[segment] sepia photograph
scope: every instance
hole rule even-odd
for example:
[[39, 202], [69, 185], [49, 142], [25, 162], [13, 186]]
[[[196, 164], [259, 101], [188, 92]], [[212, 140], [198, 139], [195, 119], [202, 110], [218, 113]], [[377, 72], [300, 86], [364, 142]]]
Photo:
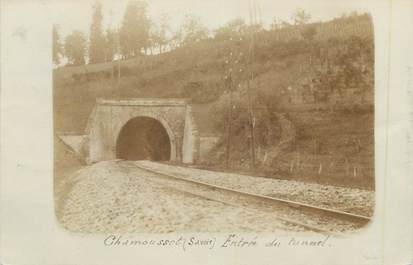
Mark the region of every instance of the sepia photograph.
[[373, 220], [375, 209], [375, 29], [372, 16], [363, 6], [347, 5], [323, 6], [300, 1], [291, 1], [277, 5], [268, 0], [230, 1], [219, 4], [217, 0], [192, 3], [187, 0], [159, 1], [139, 0], [117, 1], [102, 0], [98, 1], [56, 1], [51, 4], [56, 12], [51, 33], [53, 65], [53, 192], [55, 216], [59, 226], [68, 231], [81, 234], [188, 233], [277, 233], [289, 235], [352, 235], [366, 228]]

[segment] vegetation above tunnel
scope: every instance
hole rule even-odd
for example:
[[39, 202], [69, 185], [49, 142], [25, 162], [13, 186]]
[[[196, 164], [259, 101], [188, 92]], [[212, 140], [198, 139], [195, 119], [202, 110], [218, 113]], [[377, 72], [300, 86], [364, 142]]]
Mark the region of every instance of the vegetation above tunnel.
[[[248, 25], [241, 19], [234, 20], [223, 26], [213, 34], [206, 34], [199, 20], [193, 17], [188, 19], [188, 25], [192, 25], [194, 30], [186, 39], [172, 40], [170, 44], [154, 44], [128, 55], [114, 56], [104, 62], [79, 66], [67, 66], [56, 69], [54, 73], [55, 128], [59, 131], [75, 131], [81, 133], [97, 97], [114, 98], [141, 97], [183, 97], [192, 99], [194, 112], [201, 133], [221, 135], [221, 141], [211, 154], [210, 164], [223, 166], [227, 142], [228, 124], [232, 123], [231, 167], [245, 169], [250, 166], [248, 94], [254, 107], [258, 163], [266, 172], [299, 178], [304, 169], [307, 173], [306, 178], [311, 181], [330, 182], [343, 185], [373, 186], [373, 131], [374, 51], [373, 28], [370, 16], [365, 14], [338, 18], [327, 22], [309, 23], [306, 19], [288, 23], [276, 22], [269, 28], [264, 28], [259, 25]], [[280, 153], [277, 147], [282, 135], [279, 113], [285, 113], [284, 117], [292, 122], [296, 128], [296, 139]], [[254, 39], [254, 55], [252, 60], [250, 54], [252, 35]], [[232, 115], [228, 116], [230, 107]]]

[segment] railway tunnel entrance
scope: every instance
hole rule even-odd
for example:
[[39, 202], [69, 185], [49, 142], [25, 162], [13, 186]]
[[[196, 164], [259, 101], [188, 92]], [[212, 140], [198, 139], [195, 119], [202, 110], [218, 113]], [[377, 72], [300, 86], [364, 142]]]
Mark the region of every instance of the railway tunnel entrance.
[[161, 161], [172, 161], [186, 163], [194, 163], [198, 158], [200, 150], [200, 139], [196, 124], [192, 114], [192, 106], [188, 104], [187, 99], [132, 98], [115, 100], [97, 99], [96, 104], [89, 117], [81, 143], [80, 150], [87, 164], [91, 164], [96, 162], [112, 160], [117, 158], [130, 160], [147, 159]]
[[120, 159], [131, 160], [141, 160], [164, 161], [170, 160], [171, 156], [171, 141], [165, 128], [160, 121], [153, 118], [145, 117], [135, 117], [128, 121], [122, 128], [118, 136], [116, 143], [116, 157]]

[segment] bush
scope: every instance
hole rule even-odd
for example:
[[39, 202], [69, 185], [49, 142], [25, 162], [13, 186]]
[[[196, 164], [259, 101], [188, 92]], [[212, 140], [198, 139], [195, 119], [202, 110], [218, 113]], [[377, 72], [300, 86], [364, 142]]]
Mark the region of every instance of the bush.
[[208, 81], [203, 82], [199, 81], [190, 81], [192, 82], [187, 82], [184, 86], [183, 90], [184, 96], [189, 98], [191, 99], [193, 103], [197, 104], [202, 103], [208, 103], [216, 100], [220, 97], [222, 93], [222, 89], [220, 84], [218, 82]]

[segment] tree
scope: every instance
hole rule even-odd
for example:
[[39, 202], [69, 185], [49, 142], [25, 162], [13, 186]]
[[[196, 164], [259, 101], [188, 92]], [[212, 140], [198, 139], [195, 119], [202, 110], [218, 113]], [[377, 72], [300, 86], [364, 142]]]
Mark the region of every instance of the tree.
[[170, 18], [168, 14], [167, 13], [163, 13], [160, 18], [158, 24], [153, 23], [151, 24], [150, 33], [151, 53], [153, 52], [153, 48], [158, 47], [159, 51], [159, 53], [163, 53], [164, 51], [165, 46], [167, 46], [169, 42], [168, 35], [170, 33], [170, 29], [169, 22]]
[[108, 62], [113, 61], [114, 59], [115, 54], [118, 52], [118, 41], [117, 43], [118, 36], [118, 32], [110, 28], [106, 30], [105, 39], [105, 50], [104, 48], [105, 54], [105, 61]]
[[169, 44], [170, 44], [170, 47], [172, 50], [175, 49], [180, 46], [183, 42], [183, 31], [181, 26], [180, 28], [173, 32], [172, 32]]
[[141, 54], [142, 50], [148, 48], [149, 44], [149, 34], [150, 22], [149, 18], [147, 14], [147, 3], [142, 1], [133, 0], [128, 3], [124, 16], [121, 27], [120, 32], [120, 41], [121, 51], [124, 57], [128, 58], [131, 57], [136, 56]]
[[170, 20], [170, 16], [167, 13], [163, 13], [160, 18], [159, 25], [158, 38], [159, 52], [162, 53], [163, 51], [164, 45], [165, 47], [168, 43], [168, 34], [170, 31], [171, 30], [169, 24]]
[[287, 21], [283, 20], [280, 22], [280, 28], [287, 28], [292, 27], [292, 24]]
[[105, 38], [103, 34], [102, 25], [102, 17], [103, 19], [102, 10], [102, 4], [97, 1], [93, 6], [93, 13], [92, 22], [90, 30], [90, 35], [89, 58], [89, 63], [100, 63], [105, 61]]
[[154, 51], [154, 49], [158, 46], [159, 40], [159, 30], [157, 25], [152, 21], [151, 22], [149, 33], [149, 44], [150, 54], [153, 55]]
[[60, 35], [58, 31], [58, 29], [56, 25], [53, 25], [53, 33], [52, 37], [53, 51], [53, 62], [56, 66], [60, 64], [60, 56], [62, 56], [63, 50], [62, 44], [60, 39]]
[[64, 51], [66, 56], [68, 60], [68, 63], [72, 65], [81, 65], [85, 64], [86, 41], [86, 39], [83, 33], [79, 31], [73, 31], [71, 34], [66, 37], [64, 47]]
[[308, 23], [311, 19], [311, 15], [309, 14], [304, 10], [300, 8], [299, 8], [295, 10], [292, 16], [292, 19], [294, 23], [294, 25], [302, 25]]
[[237, 18], [230, 21], [223, 26], [217, 29], [215, 34], [215, 38], [223, 40], [224, 39], [228, 39], [245, 35], [245, 34], [247, 30], [247, 26], [245, 22], [242, 18]]
[[314, 38], [317, 32], [317, 29], [315, 25], [307, 25], [301, 30], [301, 34], [302, 36], [306, 41], [311, 42]]
[[281, 28], [282, 26], [281, 21], [275, 17], [274, 16], [271, 24], [270, 27], [271, 30], [277, 30]]
[[200, 41], [201, 40], [208, 38], [209, 31], [208, 30], [202, 23], [199, 17], [197, 17], [193, 15], [187, 15], [182, 26], [183, 32], [184, 37], [183, 44], [187, 45], [188, 44], [192, 44]]

